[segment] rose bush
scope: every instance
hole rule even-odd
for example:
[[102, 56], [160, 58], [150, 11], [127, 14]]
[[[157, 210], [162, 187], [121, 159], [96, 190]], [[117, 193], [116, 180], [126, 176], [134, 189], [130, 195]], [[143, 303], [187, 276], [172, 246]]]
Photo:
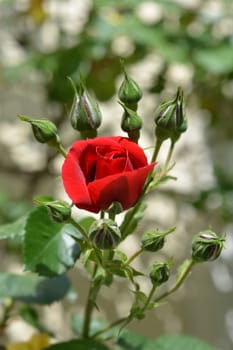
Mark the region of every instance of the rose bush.
[[68, 195], [78, 208], [97, 213], [101, 210], [105, 210], [114, 202], [119, 202], [122, 206], [124, 210], [133, 206], [139, 197], [143, 189], [147, 177], [154, 167], [155, 163], [149, 164], [143, 150], [138, 145], [127, 138], [115, 136], [116, 137], [99, 137], [92, 139], [78, 141], [73, 144], [64, 162], [62, 169], [62, 177], [65, 189]]

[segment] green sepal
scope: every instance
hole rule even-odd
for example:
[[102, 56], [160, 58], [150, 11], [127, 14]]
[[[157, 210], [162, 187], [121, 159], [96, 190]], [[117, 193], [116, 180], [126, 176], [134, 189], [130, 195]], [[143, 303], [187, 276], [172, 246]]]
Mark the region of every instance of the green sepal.
[[32, 119], [23, 115], [18, 115], [19, 118], [23, 121], [30, 123], [31, 125], [34, 136], [38, 142], [42, 143], [46, 143], [53, 147], [57, 147], [60, 143], [60, 138], [59, 138], [57, 129], [56, 125], [52, 122], [46, 119], [42, 119], [36, 120], [37, 119]]

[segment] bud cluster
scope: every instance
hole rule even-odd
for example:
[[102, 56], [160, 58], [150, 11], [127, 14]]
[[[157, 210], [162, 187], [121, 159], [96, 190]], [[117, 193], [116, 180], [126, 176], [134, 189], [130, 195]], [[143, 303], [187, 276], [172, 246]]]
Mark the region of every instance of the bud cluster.
[[137, 105], [139, 101], [142, 97], [142, 93], [140, 88], [136, 82], [128, 75], [124, 68], [124, 79], [119, 89], [118, 95], [120, 102], [119, 102], [123, 108], [124, 112], [122, 117], [121, 126], [122, 130], [128, 133], [129, 138], [137, 143], [140, 136], [140, 130], [142, 127], [142, 121], [140, 117], [137, 113]]

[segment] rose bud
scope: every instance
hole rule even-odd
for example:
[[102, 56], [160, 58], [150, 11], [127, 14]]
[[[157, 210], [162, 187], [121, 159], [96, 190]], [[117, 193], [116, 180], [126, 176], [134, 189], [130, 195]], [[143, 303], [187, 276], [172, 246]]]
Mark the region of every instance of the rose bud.
[[71, 217], [71, 208], [69, 204], [64, 201], [60, 200], [56, 200], [58, 201], [44, 202], [44, 206], [46, 206], [48, 210], [49, 214], [52, 219], [53, 220], [57, 222], [63, 222], [67, 220]]
[[124, 109], [124, 113], [122, 117], [121, 126], [122, 130], [128, 133], [129, 138], [133, 141], [137, 143], [140, 136], [140, 132], [139, 131], [142, 127], [142, 121], [138, 114], [133, 110], [129, 108], [124, 104], [120, 102], [119, 102]]
[[52, 146], [56, 147], [59, 143], [59, 137], [57, 133], [57, 129], [55, 124], [52, 122], [48, 120], [42, 120], [44, 119], [39, 120], [35, 120], [28, 117], [22, 115], [18, 115], [18, 117], [22, 120], [30, 123], [31, 124], [33, 133], [37, 141], [41, 143], [46, 143]]
[[173, 100], [163, 103], [159, 106], [155, 112], [154, 118], [156, 125], [156, 135], [158, 139], [164, 140], [168, 138], [171, 138], [173, 142], [176, 142], [182, 133], [187, 130], [187, 121], [185, 117], [184, 106], [184, 102], [183, 91], [180, 86], [177, 90], [177, 94]]
[[165, 282], [169, 279], [170, 275], [170, 267], [169, 263], [155, 263], [151, 266], [149, 275], [152, 283], [153, 285], [157, 285], [158, 286]]
[[142, 249], [148, 251], [152, 251], [154, 252], [160, 250], [164, 245], [165, 241], [165, 237], [176, 229], [174, 227], [169, 230], [164, 232], [163, 232], [151, 230], [144, 233], [141, 240], [141, 245]]
[[100, 219], [102, 220], [95, 221], [91, 226], [89, 232], [89, 236], [93, 243], [97, 248], [105, 250], [106, 249], [111, 249], [115, 248], [118, 243], [119, 243], [121, 236], [120, 230], [116, 223], [113, 221], [109, 219]]
[[194, 238], [192, 242], [192, 257], [193, 261], [198, 262], [210, 261], [214, 260], [218, 258], [224, 246], [224, 244], [225, 238], [218, 235], [210, 230], [206, 230], [206, 231], [201, 232], [197, 235]]
[[99, 107], [97, 103], [84, 87], [82, 82], [78, 92], [72, 80], [70, 79], [75, 92], [75, 94], [73, 102], [70, 113], [70, 120], [72, 127], [76, 130], [80, 131], [82, 139], [89, 138], [94, 138], [97, 134], [97, 128], [100, 126], [102, 117]]
[[128, 105], [135, 105], [135, 107], [137, 107], [137, 103], [142, 97], [142, 92], [140, 88], [136, 82], [130, 77], [128, 75], [124, 69], [124, 79], [119, 89], [118, 96], [121, 102], [122, 102]]

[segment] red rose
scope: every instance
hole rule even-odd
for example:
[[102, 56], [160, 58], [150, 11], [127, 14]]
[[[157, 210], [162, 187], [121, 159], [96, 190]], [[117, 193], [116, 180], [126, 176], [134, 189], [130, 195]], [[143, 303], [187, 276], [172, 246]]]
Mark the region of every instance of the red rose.
[[97, 213], [101, 210], [105, 210], [115, 201], [120, 202], [124, 210], [133, 206], [141, 194], [146, 179], [156, 163], [149, 164], [143, 150], [135, 143], [126, 138], [125, 137], [98, 137], [93, 139], [77, 141], [73, 144], [63, 165], [62, 170], [62, 176], [65, 189], [69, 196], [78, 208]]

